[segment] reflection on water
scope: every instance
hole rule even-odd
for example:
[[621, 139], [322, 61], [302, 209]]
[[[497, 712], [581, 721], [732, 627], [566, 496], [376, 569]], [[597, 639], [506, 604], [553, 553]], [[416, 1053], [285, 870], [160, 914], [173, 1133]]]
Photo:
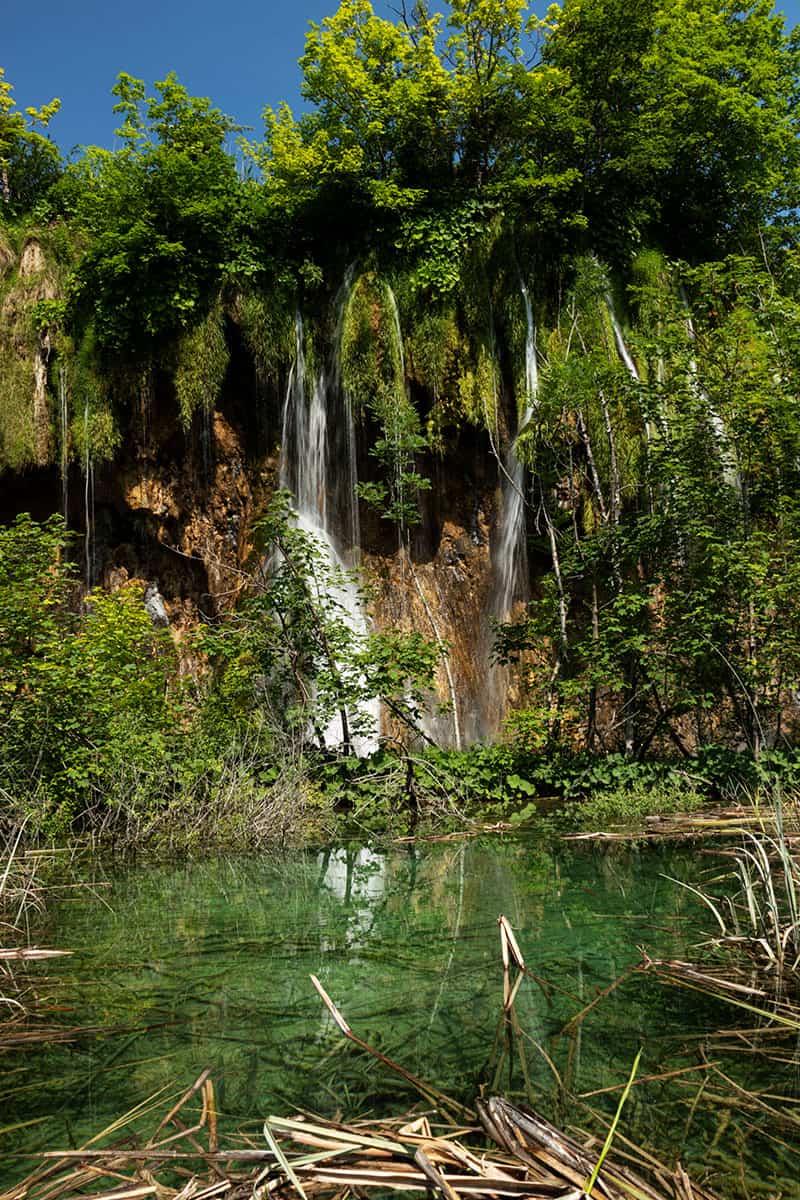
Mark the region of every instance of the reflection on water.
[[322, 885], [349, 909], [348, 945], [355, 945], [368, 938], [378, 903], [384, 897], [386, 878], [386, 855], [364, 846], [355, 850], [345, 849], [322, 852], [319, 857], [320, 867], [323, 872]]
[[[482, 1084], [520, 1097], [525, 1084], [518, 1065], [498, 1064], [494, 1046], [503, 989], [496, 916], [507, 914], [531, 967], [549, 986], [525, 982], [516, 1004], [526, 1040], [527, 1071], [538, 1107], [559, 1118], [560, 1084], [571, 1092], [593, 1092], [625, 1080], [640, 1044], [644, 1046], [641, 1074], [697, 1064], [709, 1028], [726, 1018], [699, 997], [639, 976], [604, 998], [572, 1035], [562, 1034], [566, 1022], [646, 951], [655, 957], [684, 956], [706, 921], [691, 897], [664, 877], [697, 877], [689, 853], [666, 849], [569, 847], [554, 853], [537, 842], [496, 841], [394, 849], [386, 853], [360, 847], [272, 858], [130, 868], [114, 873], [108, 908], [89, 895], [61, 905], [54, 913], [50, 942], [74, 950], [74, 957], [45, 968], [58, 982], [59, 1019], [73, 1025], [126, 1026], [125, 1032], [5, 1056], [0, 1084], [0, 1152], [77, 1144], [162, 1087], [184, 1089], [207, 1065], [212, 1068], [223, 1121], [230, 1129], [299, 1104], [327, 1115], [402, 1111], [417, 1100], [406, 1084], [344, 1042], [309, 984], [314, 972], [358, 1033], [412, 1071], [468, 1101]], [[723, 1138], [691, 1107], [697, 1088], [691, 1077], [635, 1088], [625, 1112], [626, 1129], [668, 1153], [681, 1148], [685, 1160], [732, 1157], [755, 1150], [753, 1136], [730, 1120]], [[0, 1159], [0, 1175], [19, 1178], [23, 1165]], [[597, 1106], [613, 1113], [618, 1094], [598, 1095]]]

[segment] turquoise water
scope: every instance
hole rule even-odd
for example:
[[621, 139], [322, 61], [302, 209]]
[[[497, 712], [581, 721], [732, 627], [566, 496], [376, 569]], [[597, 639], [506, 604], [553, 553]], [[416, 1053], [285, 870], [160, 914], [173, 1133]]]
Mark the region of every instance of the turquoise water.
[[[183, 1089], [210, 1066], [224, 1126], [257, 1128], [264, 1116], [301, 1107], [346, 1117], [403, 1112], [418, 1100], [409, 1085], [343, 1040], [308, 979], [315, 973], [357, 1033], [410, 1070], [468, 1102], [482, 1086], [522, 1098], [527, 1086], [519, 1061], [496, 1074], [495, 1038], [503, 996], [497, 917], [503, 912], [511, 922], [530, 967], [548, 986], [525, 980], [517, 1000], [534, 1106], [557, 1119], [575, 1120], [575, 1105], [565, 1104], [554, 1071], [567, 1092], [585, 1093], [624, 1082], [640, 1045], [644, 1047], [640, 1075], [698, 1065], [702, 1051], [717, 1056], [712, 1031], [742, 1023], [735, 1012], [647, 977], [635, 977], [602, 1000], [572, 1036], [561, 1033], [568, 1020], [642, 955], [682, 958], [708, 927], [707, 912], [665, 876], [697, 880], [696, 852], [661, 848], [565, 846], [554, 851], [542, 842], [495, 840], [373, 850], [364, 847], [268, 858], [117, 869], [106, 875], [111, 887], [55, 905], [46, 941], [75, 953], [41, 968], [63, 1024], [124, 1029], [4, 1056], [0, 1092], [0, 1175], [12, 1180], [25, 1172], [21, 1151], [77, 1145], [160, 1088]], [[665, 1155], [723, 1172], [727, 1194], [738, 1194], [735, 1176], [765, 1177], [797, 1180], [797, 1162], [790, 1151], [769, 1141], [770, 1123], [718, 1104], [694, 1103], [700, 1075], [636, 1087], [625, 1110], [624, 1129]], [[727, 1069], [749, 1085], [764, 1068], [756, 1057], [728, 1052]], [[606, 1093], [589, 1102], [612, 1114], [619, 1095]], [[795, 1087], [789, 1067], [782, 1091]]]

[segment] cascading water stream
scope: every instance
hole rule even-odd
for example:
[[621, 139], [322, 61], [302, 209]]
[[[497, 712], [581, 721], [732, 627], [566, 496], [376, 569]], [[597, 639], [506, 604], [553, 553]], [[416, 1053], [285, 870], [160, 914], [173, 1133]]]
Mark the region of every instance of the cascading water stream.
[[614, 335], [616, 347], [620, 358], [631, 376], [637, 382], [641, 381], [638, 370], [626, 343], [621, 326], [617, 317], [612, 296], [609, 292], [606, 296], [606, 304]]
[[[328, 414], [330, 391], [325, 370], [321, 369], [309, 389], [307, 380], [302, 316], [296, 315], [296, 355], [288, 383], [283, 416], [280, 486], [294, 495], [296, 525], [313, 539], [335, 579], [329, 589], [329, 598], [338, 606], [349, 629], [358, 637], [368, 634], [368, 624], [356, 585], [347, 573], [347, 565], [337, 547], [335, 537], [340, 532], [332, 527], [329, 500], [333, 486], [333, 479], [329, 471], [329, 439]], [[359, 731], [351, 739], [357, 754], [365, 755], [374, 751], [378, 746], [379, 708], [378, 700], [360, 706], [356, 714], [348, 714], [351, 726], [356, 715]], [[332, 748], [341, 744], [343, 739], [342, 723], [337, 715], [324, 731], [325, 744]]]
[[[524, 494], [525, 468], [517, 453], [516, 438], [511, 444], [506, 457], [503, 487], [503, 517], [500, 541], [497, 553], [497, 587], [494, 606], [496, 616], [503, 620], [510, 615], [515, 601], [524, 594], [526, 561], [525, 524], [526, 504]], [[526, 317], [525, 372], [525, 406], [519, 428], [521, 432], [533, 418], [537, 408], [539, 384], [535, 324], [530, 296], [525, 283], [520, 282]]]
[[535, 325], [533, 315], [532, 304], [528, 290], [523, 281], [521, 287], [526, 316], [526, 339], [525, 360], [526, 382], [526, 411], [523, 426], [529, 421], [534, 414], [537, 402], [539, 383]]
[[69, 454], [68, 396], [66, 369], [63, 363], [59, 366], [58, 379], [58, 385], [60, 420], [60, 467], [62, 490], [62, 511], [66, 528], [69, 520], [69, 486], [68, 482]]
[[[613, 330], [615, 343], [618, 355], [632, 379], [638, 384], [641, 380], [640, 374], [626, 342], [622, 328], [616, 313], [612, 295], [609, 291], [606, 296], [606, 306]], [[644, 426], [645, 437], [648, 443], [652, 440], [655, 431], [652, 422], [645, 417]]]

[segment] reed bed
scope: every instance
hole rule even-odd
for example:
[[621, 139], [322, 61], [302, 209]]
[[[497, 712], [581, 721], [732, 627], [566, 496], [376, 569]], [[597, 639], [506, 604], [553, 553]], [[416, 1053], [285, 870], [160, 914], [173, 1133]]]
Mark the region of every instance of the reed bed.
[[[0, 844], [0, 1052], [22, 1044], [43, 1041], [63, 1040], [68, 1031], [30, 1022], [39, 1005], [42, 977], [34, 979], [27, 970], [28, 964], [42, 960], [59, 958], [69, 954], [67, 950], [31, 946], [32, 925], [44, 910], [44, 890], [40, 880], [41, 854], [23, 849], [25, 821], [7, 828]], [[8, 799], [4, 792], [0, 798]]]
[[[42, 899], [37, 877], [37, 859], [25, 854], [22, 844], [26, 823], [22, 821], [3, 830], [0, 826], [0, 944], [7, 939], [9, 934], [19, 935], [26, 922], [26, 915], [32, 910], [41, 911]], [[0, 788], [0, 800], [6, 801], [6, 795]]]
[[778, 1010], [788, 1007], [800, 1019], [800, 818], [797, 797], [788, 802], [776, 786], [767, 807], [755, 805], [748, 809], [731, 809], [676, 819], [658, 819], [650, 824], [650, 835], [670, 833], [683, 838], [701, 834], [703, 838], [722, 837], [729, 843], [709, 851], [724, 868], [705, 884], [677, 881], [705, 905], [718, 927], [702, 949], [705, 960], [711, 959], [714, 969], [709, 975], [703, 966], [682, 965], [683, 978], [688, 982], [692, 972], [706, 973], [706, 990], [725, 999], [751, 991], [750, 999], [776, 1001]]
[[717, 951], [726, 951], [733, 968], [743, 963], [756, 968], [764, 978], [770, 977], [776, 991], [794, 992], [800, 1000], [800, 844], [785, 835], [746, 831], [742, 834], [742, 845], [720, 855], [729, 861], [731, 868], [724, 880], [725, 892], [720, 899], [706, 892], [697, 892], [713, 914], [719, 927], [719, 934], [710, 944]]
[[[33, 1172], [0, 1196], [0, 1200], [64, 1200], [90, 1194], [98, 1200], [134, 1200], [151, 1194], [161, 1200], [245, 1200], [279, 1196], [360, 1198], [370, 1188], [386, 1192], [426, 1191], [454, 1200], [460, 1197], [528, 1197], [532, 1200], [583, 1200], [592, 1195], [610, 1200], [714, 1200], [713, 1194], [692, 1181], [681, 1167], [671, 1171], [644, 1153], [632, 1164], [604, 1154], [596, 1139], [575, 1140], [532, 1111], [499, 1096], [477, 1101], [473, 1122], [454, 1125], [433, 1111], [376, 1122], [345, 1123], [302, 1114], [291, 1117], [268, 1117], [258, 1140], [241, 1135], [222, 1145], [218, 1136], [214, 1089], [208, 1070], [160, 1116], [148, 1138], [130, 1132], [162, 1097], [149, 1099], [81, 1149], [44, 1152]], [[98, 1149], [97, 1142], [110, 1137], [114, 1143]]]

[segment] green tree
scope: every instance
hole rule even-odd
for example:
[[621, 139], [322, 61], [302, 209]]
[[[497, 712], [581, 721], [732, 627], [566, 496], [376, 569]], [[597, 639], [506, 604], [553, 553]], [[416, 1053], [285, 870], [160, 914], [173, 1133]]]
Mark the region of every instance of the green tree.
[[56, 146], [37, 126], [44, 130], [60, 109], [61, 101], [56, 98], [39, 108], [29, 106], [23, 113], [18, 110], [11, 94], [14, 86], [6, 80], [4, 68], [0, 67], [0, 193], [4, 205], [2, 211], [8, 216], [17, 216], [32, 209], [37, 202], [43, 200], [61, 172], [61, 156]]
[[633, 0], [566, 0], [563, 7], [553, 6], [548, 15], [543, 58], [569, 78], [570, 103], [576, 119], [572, 154], [582, 176], [584, 209], [598, 249], [618, 255], [651, 231], [674, 253], [705, 255], [712, 246], [730, 246], [737, 237], [754, 235], [758, 225], [796, 203], [798, 48], [768, 0], [746, 5], [735, 0]]
[[237, 127], [206, 99], [191, 97], [173, 74], [156, 84], [157, 97], [147, 97], [143, 82], [123, 73], [113, 90], [118, 99], [115, 109], [124, 119], [118, 133], [124, 145], [114, 152], [93, 148], [69, 172], [61, 192], [76, 224], [90, 236], [89, 246], [75, 272], [71, 286], [73, 319], [94, 325], [97, 341], [104, 350], [137, 352], [196, 323], [214, 299], [223, 281], [247, 258], [246, 270], [251, 269], [239, 184], [234, 160], [225, 148], [226, 137]]
[[344, 203], [356, 207], [351, 222], [357, 228], [361, 213], [371, 210], [388, 215], [415, 205], [428, 187], [449, 177], [453, 166], [454, 132], [450, 77], [438, 55], [436, 45], [441, 18], [418, 8], [412, 24], [395, 23], [376, 16], [368, 0], [343, 0], [335, 14], [311, 26], [300, 63], [303, 71], [302, 94], [316, 107], [296, 121], [288, 105], [265, 110], [265, 141], [248, 147], [263, 174], [272, 203], [296, 212], [320, 200], [328, 227], [332, 214]]
[[628, 336], [638, 366], [635, 378], [622, 360], [609, 308], [607, 279], [596, 261], [583, 265], [543, 376], [538, 422], [526, 432], [527, 450], [535, 467], [542, 548], [553, 565], [524, 621], [500, 631], [501, 656], [534, 655], [530, 716], [525, 727], [555, 739], [585, 737], [589, 746], [644, 756], [656, 746], [687, 754], [713, 740], [758, 751], [786, 736], [786, 710], [800, 673], [798, 651], [800, 547], [796, 527], [800, 431], [795, 400], [800, 382], [792, 328], [798, 313], [792, 254], [772, 274], [759, 262], [741, 257], [692, 269], [671, 267], [652, 256], [635, 293], [639, 324]]
[[497, 160], [510, 139], [516, 139], [514, 117], [518, 115], [516, 97], [519, 86], [526, 76], [526, 48], [523, 37], [527, 29], [525, 0], [453, 0], [447, 24], [454, 30], [447, 42], [447, 54], [453, 70], [459, 133], [458, 155], [462, 171], [479, 186], [490, 179]]
[[273, 729], [294, 732], [302, 741], [312, 738], [321, 749], [332, 742], [351, 754], [355, 739], [377, 735], [369, 705], [379, 699], [404, 723], [414, 728], [419, 719], [424, 691], [431, 689], [438, 651], [418, 634], [368, 632], [355, 621], [346, 600], [355, 583], [332, 564], [321, 543], [295, 523], [288, 494], [278, 492], [257, 528], [265, 565], [232, 616], [207, 633], [203, 642], [216, 667], [215, 689], [228, 699], [229, 709], [251, 717], [254, 705], [263, 709]]
[[167, 739], [174, 731], [175, 709], [170, 685], [177, 665], [169, 633], [154, 629], [143, 605], [142, 590], [133, 584], [112, 594], [90, 593], [78, 610], [74, 571], [66, 555], [70, 543], [60, 517], [41, 525], [22, 514], [11, 527], [0, 528], [0, 724], [4, 747], [0, 775], [5, 791], [22, 799], [35, 799], [34, 822], [66, 826], [74, 819], [84, 820], [98, 801], [102, 810], [108, 797], [119, 795], [122, 780], [139, 772], [157, 780], [163, 795], [169, 784], [161, 768]]

